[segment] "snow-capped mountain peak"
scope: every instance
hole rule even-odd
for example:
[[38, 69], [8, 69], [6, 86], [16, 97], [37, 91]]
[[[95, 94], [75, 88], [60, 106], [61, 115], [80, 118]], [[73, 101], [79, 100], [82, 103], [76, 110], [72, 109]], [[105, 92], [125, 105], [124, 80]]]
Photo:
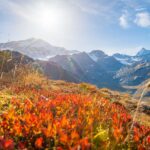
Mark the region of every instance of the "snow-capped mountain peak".
[[140, 56], [149, 55], [150, 54], [150, 50], [148, 50], [144, 48], [143, 48], [135, 55], [139, 57]]
[[132, 65], [132, 64], [137, 62], [142, 60], [140, 59], [142, 58], [135, 56], [131, 56], [123, 54], [121, 54], [117, 53], [112, 56], [121, 63], [125, 65]]
[[17, 51], [31, 57], [35, 59], [45, 59], [43, 60], [50, 58], [52, 56], [58, 55], [59, 53], [59, 55], [70, 54], [75, 53], [74, 51], [70, 51], [65, 49], [66, 48], [61, 47], [57, 47], [52, 45], [45, 41], [41, 39], [33, 38], [29, 38], [29, 39], [17, 41], [13, 41], [5, 43], [0, 43], [0, 50], [10, 50]]
[[109, 55], [106, 55], [103, 51], [99, 50], [94, 50], [90, 52], [89, 55], [96, 63], [99, 59], [107, 57]]

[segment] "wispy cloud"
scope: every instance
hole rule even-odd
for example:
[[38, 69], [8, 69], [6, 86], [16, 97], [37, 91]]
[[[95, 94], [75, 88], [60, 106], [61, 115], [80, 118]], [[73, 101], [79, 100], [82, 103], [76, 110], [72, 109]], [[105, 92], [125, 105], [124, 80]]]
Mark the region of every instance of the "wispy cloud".
[[147, 10], [147, 8], [141, 7], [140, 8], [136, 8], [135, 11], [139, 12]]
[[150, 13], [146, 12], [139, 12], [141, 13], [137, 13], [136, 16], [135, 21], [134, 19], [135, 24], [136, 24], [141, 27], [150, 27]]
[[0, 8], [4, 10], [4, 11], [8, 13], [13, 14], [20, 17], [25, 19], [29, 19], [29, 15], [28, 17], [27, 13], [28, 15], [29, 5], [26, 5], [26, 3], [22, 4], [23, 3], [18, 3], [20, 2], [13, 0], [15, 1], [9, 0], [2, 0], [0, 6]]
[[119, 23], [122, 28], [128, 28], [129, 26], [129, 15], [127, 11], [126, 11], [120, 16], [119, 21]]
[[112, 18], [116, 17], [117, 19], [118, 12], [116, 12], [116, 8], [119, 12], [121, 8], [119, 8], [120, 3], [119, 2], [120, 0], [111, 1], [109, 0], [70, 0], [71, 3], [78, 8], [81, 12], [93, 15], [96, 15], [104, 19], [109, 19], [109, 21], [115, 21]]

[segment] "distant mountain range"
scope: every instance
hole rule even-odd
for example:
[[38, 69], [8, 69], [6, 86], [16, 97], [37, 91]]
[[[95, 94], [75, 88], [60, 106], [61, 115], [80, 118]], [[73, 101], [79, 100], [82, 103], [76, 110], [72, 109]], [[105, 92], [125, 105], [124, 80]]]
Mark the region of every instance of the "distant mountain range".
[[18, 41], [14, 41], [6, 43], [0, 43], [0, 50], [7, 50], [16, 51], [21, 54], [26, 55], [25, 58], [31, 59], [33, 64], [36, 65], [43, 71], [45, 75], [52, 79], [59, 80], [63, 80], [71, 82], [86, 82], [94, 84], [99, 87], [103, 87], [110, 88], [116, 90], [124, 91], [129, 90], [127, 87], [136, 86], [142, 83], [150, 78], [150, 50], [143, 48], [134, 56], [131, 56], [117, 53], [111, 56], [107, 55], [101, 50], [93, 50], [90, 52], [69, 51], [64, 48], [53, 46], [47, 42], [40, 39], [31, 38], [26, 40]]

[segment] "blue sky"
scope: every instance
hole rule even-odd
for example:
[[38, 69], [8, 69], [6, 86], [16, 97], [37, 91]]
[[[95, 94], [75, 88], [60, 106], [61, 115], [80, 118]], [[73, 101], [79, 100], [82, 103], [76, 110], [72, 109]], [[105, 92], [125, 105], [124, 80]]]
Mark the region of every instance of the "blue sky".
[[67, 49], [72, 49], [84, 51], [89, 51], [95, 49], [99, 49], [104, 50], [107, 54], [112, 54], [117, 52], [122, 53], [134, 55], [140, 48], [144, 47], [150, 50], [150, 0], [27, 0], [23, 1], [19, 0], [0, 0], [0, 42], [5, 42], [9, 40], [18, 40], [30, 38], [32, 37], [39, 38], [46, 40], [53, 45], [65, 47]]

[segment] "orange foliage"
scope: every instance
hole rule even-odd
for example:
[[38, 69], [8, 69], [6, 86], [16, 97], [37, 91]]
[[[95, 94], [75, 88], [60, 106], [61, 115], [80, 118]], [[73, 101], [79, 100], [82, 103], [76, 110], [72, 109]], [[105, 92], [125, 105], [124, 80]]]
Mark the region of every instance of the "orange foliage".
[[43, 139], [44, 138], [40, 137], [36, 139], [35, 143], [35, 147], [38, 148], [42, 148], [43, 140]]
[[[104, 98], [99, 96], [100, 97], [95, 98], [88, 96], [76, 94], [66, 94], [56, 91], [57, 92], [41, 89], [37, 89], [27, 86], [29, 87], [18, 87], [13, 91], [20, 94], [20, 92], [30, 94], [33, 98], [25, 100], [12, 99], [9, 109], [1, 115], [0, 124], [0, 149], [32, 149], [55, 148], [58, 150], [68, 149], [71, 150], [84, 149], [82, 150], [98, 149], [102, 148], [107, 149], [112, 148], [117, 149], [128, 148], [128, 144], [130, 141], [126, 143], [125, 140], [127, 136], [130, 129], [131, 125], [132, 118], [125, 108], [121, 105], [115, 104]], [[133, 136], [130, 146], [141, 149], [141, 144], [147, 149], [150, 145], [150, 135], [149, 137], [150, 129], [147, 127], [141, 126], [135, 123], [134, 125]]]

